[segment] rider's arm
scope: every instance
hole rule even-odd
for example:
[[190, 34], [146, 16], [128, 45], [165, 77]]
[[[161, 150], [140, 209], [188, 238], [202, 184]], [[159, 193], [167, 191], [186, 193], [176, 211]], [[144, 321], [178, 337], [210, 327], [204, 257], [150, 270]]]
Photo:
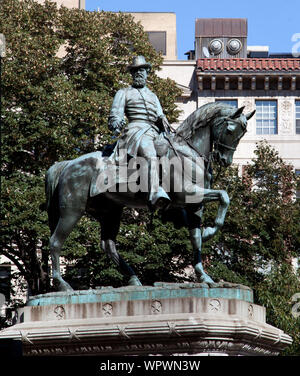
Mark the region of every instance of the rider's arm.
[[161, 118], [164, 116], [163, 110], [159, 100], [157, 96], [155, 95], [156, 100], [157, 114], [158, 117]]
[[160, 103], [156, 95], [157, 109], [157, 116], [158, 114], [157, 124], [163, 131], [169, 133], [170, 129], [170, 127], [167, 119], [163, 112], [163, 110]]
[[124, 111], [125, 107], [126, 95], [124, 89], [120, 89], [116, 94], [113, 101], [108, 122], [108, 126], [111, 131], [116, 132], [120, 131], [124, 123]]

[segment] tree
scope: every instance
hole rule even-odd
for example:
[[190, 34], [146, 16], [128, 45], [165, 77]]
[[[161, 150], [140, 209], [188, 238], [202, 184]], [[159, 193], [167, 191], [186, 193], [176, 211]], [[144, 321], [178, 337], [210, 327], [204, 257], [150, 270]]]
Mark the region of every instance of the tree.
[[[178, 115], [174, 102], [180, 92], [173, 81], [158, 78], [155, 73], [162, 62], [162, 58], [149, 43], [148, 38], [141, 25], [134, 22], [132, 16], [120, 13], [96, 12], [63, 8], [57, 9], [56, 4], [46, 1], [44, 5], [31, 0], [2, 0], [0, 12], [0, 32], [6, 36], [6, 56], [3, 60], [2, 81], [2, 161], [1, 165], [2, 181], [1, 214], [1, 254], [7, 257], [15, 264], [27, 283], [31, 294], [49, 291], [48, 250], [49, 232], [46, 213], [43, 206], [45, 200], [44, 189], [45, 172], [54, 162], [74, 158], [91, 151], [98, 150], [112, 138], [106, 124], [114, 93], [122, 86], [128, 85], [131, 78], [126, 68], [134, 55], [143, 55], [152, 63], [153, 69], [149, 79], [149, 85], [157, 94], [163, 105], [169, 121], [173, 122]], [[76, 257], [81, 252], [99, 252], [98, 227], [91, 219], [85, 218], [81, 222], [67, 244], [65, 253]]]
[[[292, 296], [300, 291], [299, 269], [294, 271], [293, 261], [300, 260], [300, 234], [299, 227], [300, 201], [295, 199], [295, 192], [297, 184], [297, 178], [293, 171], [293, 167], [285, 163], [279, 155], [277, 151], [265, 142], [261, 142], [257, 146], [252, 163], [245, 166], [242, 177], [238, 173], [238, 169], [233, 167], [226, 170], [215, 183], [215, 187], [227, 188], [231, 201], [223, 229], [212, 239], [204, 245], [207, 270], [216, 281], [221, 279], [237, 283], [242, 283], [254, 289], [256, 303], [267, 307], [267, 322], [280, 328], [293, 337], [294, 341], [293, 347], [286, 352], [300, 355], [300, 331], [299, 320], [292, 316]], [[212, 222], [216, 212], [211, 204], [210, 210], [205, 211], [205, 221]]]
[[[234, 167], [226, 170], [215, 183], [215, 187], [228, 189], [231, 200], [224, 227], [217, 236], [205, 245], [205, 251], [209, 259], [213, 259], [235, 272], [235, 278], [244, 278], [243, 275], [247, 276], [247, 279], [253, 283], [260, 282], [264, 277], [265, 273], [270, 267], [272, 263], [291, 263], [291, 258], [299, 257], [299, 228], [298, 224], [299, 212], [299, 201], [294, 199], [293, 195], [296, 189], [296, 178], [292, 166], [285, 164], [276, 151], [266, 143], [257, 144], [256, 155], [251, 164], [245, 165], [242, 177], [238, 174], [238, 170]], [[206, 220], [210, 221], [214, 218], [215, 212], [207, 209]]]
[[[3, 59], [2, 142], [1, 253], [12, 261], [26, 281], [32, 294], [49, 291], [48, 248], [49, 232], [46, 213], [43, 209], [45, 171], [56, 161], [74, 158], [84, 153], [101, 148], [111, 137], [106, 125], [110, 107], [115, 91], [131, 82], [126, 67], [134, 55], [143, 54], [153, 65], [149, 86], [157, 93], [170, 122], [175, 121], [178, 114], [174, 102], [179, 93], [174, 81], [159, 79], [154, 72], [163, 60], [150, 45], [141, 25], [135, 23], [130, 15], [102, 12], [88, 12], [81, 10], [57, 9], [55, 4], [48, 2], [42, 5], [32, 0], [2, 0], [0, 11], [0, 32], [6, 35], [7, 57]], [[208, 272], [215, 280], [222, 279], [247, 285], [254, 289], [256, 302], [267, 306], [269, 323], [278, 326], [294, 337], [295, 344], [290, 353], [299, 354], [299, 322], [291, 314], [293, 294], [300, 291], [299, 278], [292, 269], [291, 259], [299, 257], [299, 201], [294, 201], [292, 193], [295, 188], [295, 177], [290, 166], [286, 165], [274, 150], [265, 144], [258, 145], [254, 159], [241, 177], [236, 168], [228, 168], [213, 185], [229, 191], [231, 202], [224, 227], [220, 233], [204, 245], [205, 264]], [[134, 266], [146, 285], [158, 280], [177, 281], [192, 280], [194, 276], [181, 272], [192, 263], [192, 252], [186, 229], [163, 223], [153, 214], [152, 223], [148, 212], [125, 210], [118, 240], [118, 247], [123, 257]], [[94, 287], [107, 284], [118, 286], [122, 284], [122, 276], [101, 251], [99, 243], [99, 226], [93, 219], [84, 217], [72, 233], [64, 248], [64, 253], [69, 265], [77, 266], [66, 271], [76, 288]], [[205, 209], [205, 226], [214, 221], [216, 205], [212, 204]], [[66, 54], [60, 59], [57, 55], [58, 50]]]

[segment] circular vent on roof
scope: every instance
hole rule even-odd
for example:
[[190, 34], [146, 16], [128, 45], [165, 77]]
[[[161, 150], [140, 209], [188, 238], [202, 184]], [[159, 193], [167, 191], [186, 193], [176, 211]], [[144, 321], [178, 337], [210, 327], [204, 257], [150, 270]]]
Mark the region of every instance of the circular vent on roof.
[[236, 54], [241, 50], [242, 46], [242, 44], [240, 40], [236, 39], [232, 39], [228, 41], [227, 46], [227, 50], [231, 55], [235, 55]]
[[213, 39], [209, 44], [209, 50], [212, 55], [217, 55], [221, 53], [223, 49], [223, 42], [219, 39]]

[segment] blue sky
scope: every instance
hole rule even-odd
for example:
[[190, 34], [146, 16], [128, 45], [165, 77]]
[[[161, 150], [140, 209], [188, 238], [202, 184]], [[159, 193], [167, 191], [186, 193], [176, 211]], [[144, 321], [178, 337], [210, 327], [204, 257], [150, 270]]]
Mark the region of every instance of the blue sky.
[[86, 10], [96, 10], [98, 9], [108, 11], [149, 12], [172, 12], [176, 13], [177, 25], [177, 37], [178, 59], [186, 59], [185, 52], [194, 48], [194, 30], [196, 18], [248, 18], [248, 45], [266, 45], [270, 46], [270, 52], [292, 52], [292, 48], [295, 42], [291, 40], [293, 35], [300, 32], [300, 0], [285, 0], [281, 2], [273, 0], [183, 0], [86, 0]]

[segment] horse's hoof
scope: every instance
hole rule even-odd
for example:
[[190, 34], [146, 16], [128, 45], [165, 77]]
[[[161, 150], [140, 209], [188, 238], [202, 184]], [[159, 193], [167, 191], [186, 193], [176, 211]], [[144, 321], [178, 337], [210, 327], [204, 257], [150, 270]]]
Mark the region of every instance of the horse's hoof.
[[54, 283], [55, 290], [61, 292], [74, 291], [72, 287], [66, 281], [62, 280], [58, 280], [54, 279], [53, 283]]
[[216, 226], [214, 227], [207, 227], [203, 229], [202, 234], [202, 241], [205, 242], [213, 237], [216, 233], [218, 228]]
[[218, 283], [217, 283], [213, 281], [214, 282], [208, 282], [208, 284], [210, 288], [214, 288], [218, 287]]
[[208, 276], [205, 272], [205, 274], [198, 277], [199, 281], [199, 282], [208, 284], [209, 287], [213, 287], [216, 286], [216, 283], [212, 280], [210, 276]]
[[142, 286], [142, 285], [140, 281], [136, 275], [132, 275], [129, 280], [128, 285], [131, 286]]
[[194, 268], [197, 276], [200, 283], [205, 283], [209, 285], [209, 287], [214, 287], [212, 286], [216, 284], [215, 283], [209, 275], [204, 272], [203, 267], [201, 263], [197, 263]]

